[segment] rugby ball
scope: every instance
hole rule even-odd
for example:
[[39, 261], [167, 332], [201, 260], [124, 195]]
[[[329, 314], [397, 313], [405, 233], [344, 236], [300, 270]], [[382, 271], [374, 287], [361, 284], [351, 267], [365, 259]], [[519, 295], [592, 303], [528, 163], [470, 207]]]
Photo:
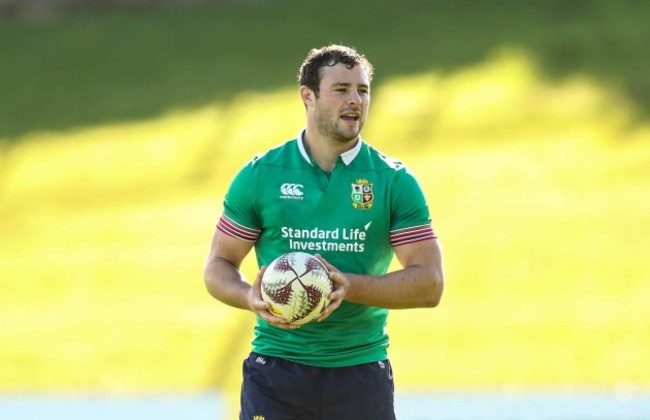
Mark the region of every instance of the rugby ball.
[[261, 292], [263, 300], [271, 304], [271, 312], [286, 319], [293, 324], [301, 325], [312, 321], [322, 314], [323, 310], [329, 303], [328, 295], [333, 291], [333, 285], [328, 275], [328, 271], [321, 261], [308, 253], [300, 252], [290, 252], [279, 257], [269, 264], [261, 280]]

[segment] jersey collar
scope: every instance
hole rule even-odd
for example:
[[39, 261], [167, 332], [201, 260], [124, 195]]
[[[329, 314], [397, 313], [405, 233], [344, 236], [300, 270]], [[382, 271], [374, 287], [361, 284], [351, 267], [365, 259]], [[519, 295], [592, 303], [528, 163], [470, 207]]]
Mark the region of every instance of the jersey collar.
[[[341, 154], [340, 156], [345, 165], [349, 166], [350, 164], [359, 153], [363, 145], [363, 141], [360, 135], [355, 147]], [[305, 129], [302, 129], [299, 133], [297, 137], [298, 146], [301, 154], [308, 163], [313, 166], [312, 160], [306, 150], [304, 143], [304, 138]]]

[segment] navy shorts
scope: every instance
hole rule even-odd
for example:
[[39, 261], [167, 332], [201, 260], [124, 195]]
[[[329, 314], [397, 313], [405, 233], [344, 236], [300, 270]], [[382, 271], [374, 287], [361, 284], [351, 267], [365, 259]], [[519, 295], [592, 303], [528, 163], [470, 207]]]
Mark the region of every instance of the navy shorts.
[[394, 420], [394, 388], [391, 365], [388, 360], [347, 367], [327, 368], [304, 365], [279, 358], [262, 355], [252, 352], [243, 364], [243, 383], [241, 393], [241, 403], [240, 420], [325, 420], [329, 419], [342, 420]]

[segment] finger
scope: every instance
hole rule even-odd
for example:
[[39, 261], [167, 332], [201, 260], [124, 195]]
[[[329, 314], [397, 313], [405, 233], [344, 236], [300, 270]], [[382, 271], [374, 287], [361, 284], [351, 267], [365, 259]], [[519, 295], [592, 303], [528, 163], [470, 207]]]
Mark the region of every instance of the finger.
[[[273, 312], [271, 304], [262, 300], [260, 300], [254, 303], [255, 313], [266, 322], [272, 325], [286, 328], [287, 325], [294, 325], [289, 323], [289, 321]], [[289, 328], [295, 328], [294, 326]]]
[[257, 309], [255, 312], [258, 310], [267, 310], [271, 306], [262, 299], [261, 288], [261, 281], [266, 268], [265, 266], [262, 266], [251, 286], [251, 296], [253, 300], [252, 305], [254, 309]]
[[253, 306], [255, 310], [256, 313], [265, 312], [269, 311], [271, 307], [270, 303], [269, 303], [265, 301], [260, 298], [256, 298], [253, 302]]
[[331, 313], [334, 310], [338, 308], [341, 304], [343, 300], [340, 296], [338, 296], [338, 295], [333, 298], [335, 299], [330, 299], [330, 301], [326, 307], [325, 308], [326, 311]]
[[253, 286], [258, 286], [257, 288], [261, 287], [261, 283], [264, 273], [265, 272], [267, 267], [266, 266], [262, 266], [257, 274], [255, 279], [253, 283]]
[[333, 281], [335, 288], [342, 287], [345, 285], [346, 281], [344, 276], [339, 272], [335, 271], [331, 271], [329, 275], [329, 278]]
[[331, 313], [339, 307], [341, 303], [341, 299], [337, 299], [330, 302], [323, 310], [322, 314], [317, 318], [316, 319], [317, 322], [320, 322], [327, 318]]
[[324, 264], [327, 269], [331, 272], [332, 271], [337, 269], [332, 265], [319, 254], [315, 254], [315, 257]]
[[283, 323], [278, 323], [276, 324], [270, 324], [278, 328], [288, 330], [292, 330], [297, 329], [301, 326], [296, 324], [287, 323], [281, 324]]
[[[345, 295], [345, 291], [343, 288], [339, 288], [337, 289], [336, 289], [328, 295], [328, 299], [332, 302], [339, 302], [340, 306], [340, 302], [344, 299]], [[330, 303], [331, 304], [327, 306], [329, 306], [332, 304]]]
[[343, 300], [347, 294], [348, 280], [344, 276], [339, 273], [334, 273], [330, 278], [332, 281], [332, 290], [328, 296], [331, 301], [339, 300]]
[[275, 315], [271, 312], [268, 311], [260, 315], [266, 322], [276, 327], [284, 329], [295, 329], [299, 327], [299, 325], [290, 323], [284, 318]]

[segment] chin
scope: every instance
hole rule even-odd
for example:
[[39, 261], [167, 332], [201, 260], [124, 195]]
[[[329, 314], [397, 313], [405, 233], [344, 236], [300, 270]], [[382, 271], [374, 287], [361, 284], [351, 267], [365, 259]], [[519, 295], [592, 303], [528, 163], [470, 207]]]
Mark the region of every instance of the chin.
[[342, 143], [348, 143], [356, 140], [359, 136], [359, 132], [357, 132], [357, 133], [351, 136], [351, 138], [349, 134], [344, 135], [340, 134], [336, 136], [335, 137], [336, 140]]
[[359, 137], [360, 133], [360, 128], [353, 128], [355, 129], [351, 129], [341, 130], [337, 132], [337, 136], [339, 140], [340, 141], [344, 142], [348, 142], [354, 140], [355, 140]]

